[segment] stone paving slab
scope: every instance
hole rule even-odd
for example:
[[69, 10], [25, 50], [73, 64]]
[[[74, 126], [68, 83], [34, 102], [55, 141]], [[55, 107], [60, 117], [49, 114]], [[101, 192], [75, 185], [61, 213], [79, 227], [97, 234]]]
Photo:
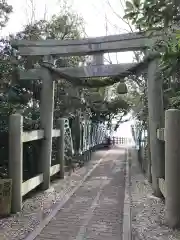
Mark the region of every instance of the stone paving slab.
[[42, 231], [36, 239], [37, 240], [54, 240], [75, 240], [91, 239], [98, 240], [122, 240], [123, 224], [123, 213], [124, 201], [126, 165], [125, 158], [125, 150], [116, 148], [109, 151], [110, 152], [96, 168], [80, 187], [64, 205], [56, 215]]
[[33, 192], [23, 203], [23, 208], [21, 212], [11, 216], [7, 218], [0, 219], [0, 239], [5, 240], [15, 240], [13, 239], [20, 240], [25, 239], [26, 236], [33, 232], [36, 227], [45, 219], [49, 217], [56, 205], [60, 202], [69, 194], [73, 191], [73, 190], [94, 167], [103, 156], [109, 152], [106, 150], [100, 150], [93, 153], [92, 156], [91, 161], [87, 162], [82, 168], [78, 169], [69, 177], [67, 172], [64, 180], [56, 180], [52, 182], [50, 189], [44, 192], [41, 191], [37, 193]]

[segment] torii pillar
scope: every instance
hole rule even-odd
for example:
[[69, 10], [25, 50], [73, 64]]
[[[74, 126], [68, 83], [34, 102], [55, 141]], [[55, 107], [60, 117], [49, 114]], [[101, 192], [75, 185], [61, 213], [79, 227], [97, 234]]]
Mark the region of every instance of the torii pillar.
[[154, 191], [154, 195], [158, 197], [162, 197], [162, 194], [159, 187], [159, 178], [164, 178], [165, 176], [165, 156], [164, 142], [161, 141], [157, 139], [157, 129], [165, 127], [164, 126], [164, 116], [163, 97], [162, 80], [158, 73], [158, 59], [154, 59], [149, 62], [148, 69], [148, 78], [147, 82], [148, 90], [148, 105], [149, 121], [150, 143], [151, 158], [152, 170], [152, 186]]

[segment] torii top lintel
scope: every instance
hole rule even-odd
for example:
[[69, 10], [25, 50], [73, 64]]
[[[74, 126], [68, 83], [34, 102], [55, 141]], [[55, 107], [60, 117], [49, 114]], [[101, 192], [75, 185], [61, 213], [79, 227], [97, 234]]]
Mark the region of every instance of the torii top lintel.
[[141, 50], [150, 47], [160, 36], [159, 34], [155, 36], [147, 37], [145, 33], [127, 33], [129, 34], [111, 35], [102, 37], [82, 39], [78, 40], [50, 40], [52, 39], [44, 40], [32, 41], [24, 40], [20, 40], [12, 41], [12, 46], [18, 47], [20, 55], [24, 56], [35, 55], [39, 56], [48, 55], [75, 56], [75, 55], [80, 56], [87, 55], [91, 55], [99, 53], [116, 52], [132, 51]]

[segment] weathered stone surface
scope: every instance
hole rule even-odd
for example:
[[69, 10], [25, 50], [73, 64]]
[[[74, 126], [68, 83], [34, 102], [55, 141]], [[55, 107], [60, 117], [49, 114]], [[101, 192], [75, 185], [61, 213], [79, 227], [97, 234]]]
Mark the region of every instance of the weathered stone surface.
[[67, 240], [78, 239], [76, 240], [91, 239], [101, 240], [108, 239], [117, 240], [122, 239], [123, 223], [123, 216], [125, 184], [125, 150], [113, 149], [104, 159], [97, 168], [93, 171], [91, 175], [69, 200], [50, 223], [46, 226], [36, 240], [47, 239], [59, 239]]
[[6, 240], [22, 240], [38, 226], [46, 217], [50, 215], [53, 210], [54, 206], [64, 198], [68, 194], [72, 191], [74, 187], [78, 185], [80, 181], [82, 181], [83, 177], [90, 171], [99, 160], [107, 151], [98, 151], [92, 154], [92, 160], [88, 162], [85, 166], [79, 169], [69, 177], [67, 172], [65, 178], [66, 179], [57, 180], [52, 183], [50, 189], [44, 192], [42, 191], [37, 193], [33, 192], [28, 197], [23, 203], [23, 208], [21, 212], [14, 215], [8, 218], [0, 219], [0, 236], [4, 236]]

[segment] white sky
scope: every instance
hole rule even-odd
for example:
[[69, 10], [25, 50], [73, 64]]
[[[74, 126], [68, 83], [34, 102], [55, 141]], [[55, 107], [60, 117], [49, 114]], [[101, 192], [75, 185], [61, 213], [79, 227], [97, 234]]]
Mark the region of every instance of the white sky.
[[[94, 37], [101, 36], [109, 34], [117, 34], [125, 32], [129, 29], [127, 25], [115, 15], [117, 14], [122, 17], [124, 15], [122, 7], [119, 0], [109, 0], [110, 3], [113, 9], [110, 8], [108, 4], [108, 0], [67, 0], [74, 10], [80, 14], [83, 18], [85, 22], [85, 26], [87, 37]], [[31, 17], [31, 7], [27, 7], [31, 0], [8, 0], [8, 3], [12, 5], [14, 10], [13, 14], [11, 14], [10, 19], [7, 26], [1, 33], [1, 35], [7, 35], [18, 31], [22, 29], [22, 27], [28, 23]], [[32, 0], [34, 3], [36, 11], [35, 12], [35, 20], [43, 19], [45, 14], [47, 19], [48, 19], [54, 14], [58, 13], [62, 7], [62, 0]], [[118, 58], [115, 54], [111, 54], [111, 60], [113, 63], [122, 62], [132, 62], [132, 52], [127, 52], [118, 54]], [[133, 122], [129, 123], [122, 124], [118, 130], [118, 135], [130, 137], [131, 135], [130, 126]], [[108, 25], [108, 33], [107, 31], [107, 27]], [[121, 1], [124, 2], [124, 0]]]

